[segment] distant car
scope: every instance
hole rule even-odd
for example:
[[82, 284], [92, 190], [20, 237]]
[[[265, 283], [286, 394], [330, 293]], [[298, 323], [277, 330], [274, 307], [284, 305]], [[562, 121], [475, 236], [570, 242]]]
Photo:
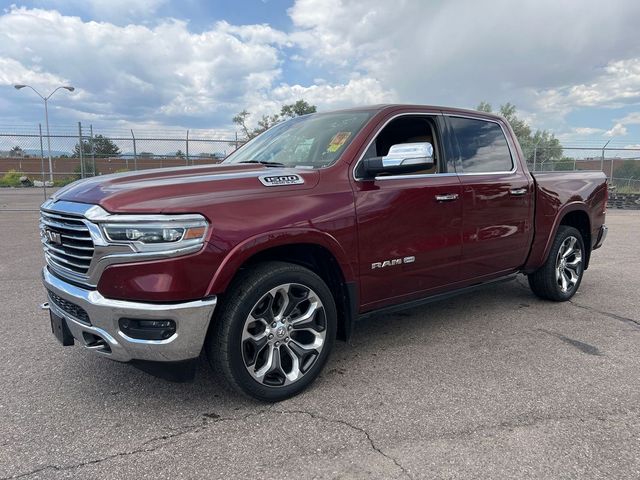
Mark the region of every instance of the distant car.
[[120, 361], [139, 359], [166, 362], [194, 359], [205, 349], [213, 365], [242, 393], [267, 401], [278, 401], [301, 392], [316, 378], [328, 359], [335, 338], [349, 339], [355, 319], [381, 311], [413, 306], [525, 272], [535, 295], [558, 302], [570, 299], [578, 289], [593, 252], [605, 240], [606, 178], [601, 172], [529, 173], [511, 126], [501, 117], [478, 112], [438, 107], [392, 105], [308, 115], [280, 123], [234, 152], [221, 165], [150, 170], [84, 180], [61, 190], [41, 206], [41, 232], [47, 266], [43, 270], [53, 331], [65, 346], [77, 342], [100, 355]]

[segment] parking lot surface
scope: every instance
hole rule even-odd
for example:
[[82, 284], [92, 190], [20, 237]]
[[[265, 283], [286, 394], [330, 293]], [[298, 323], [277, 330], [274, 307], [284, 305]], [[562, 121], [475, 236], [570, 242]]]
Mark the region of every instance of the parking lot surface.
[[303, 395], [275, 405], [260, 404], [232, 393], [201, 359], [194, 383], [172, 383], [152, 376], [132, 366], [97, 357], [79, 347], [61, 347], [50, 332], [47, 315], [37, 307], [45, 298], [39, 275], [43, 262], [37, 229], [39, 190], [0, 190], [0, 478], [268, 478], [289, 479], [334, 478], [354, 479], [377, 478], [640, 478], [640, 212], [608, 211], [609, 236], [603, 248], [595, 252], [577, 296], [563, 304], [540, 301], [530, 292], [525, 277], [427, 306], [359, 322], [351, 345], [339, 342], [321, 378]]

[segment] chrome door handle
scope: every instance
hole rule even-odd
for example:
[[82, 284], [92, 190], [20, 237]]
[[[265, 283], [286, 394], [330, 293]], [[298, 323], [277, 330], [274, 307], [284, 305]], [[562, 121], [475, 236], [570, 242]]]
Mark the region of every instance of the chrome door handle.
[[459, 196], [457, 193], [452, 193], [454, 194], [449, 194], [435, 195], [435, 199], [439, 202], [444, 202], [457, 200]]
[[518, 188], [516, 189], [511, 189], [510, 192], [511, 195], [518, 196], [524, 195], [527, 193], [528, 189], [526, 188]]

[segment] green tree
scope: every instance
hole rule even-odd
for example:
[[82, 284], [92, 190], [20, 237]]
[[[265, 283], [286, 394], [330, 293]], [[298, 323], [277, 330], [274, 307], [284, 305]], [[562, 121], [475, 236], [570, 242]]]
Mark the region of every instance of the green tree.
[[251, 131], [247, 125], [247, 121], [250, 114], [247, 110], [243, 110], [233, 117], [232, 122], [240, 127], [242, 133], [246, 139], [250, 139], [254, 137], [252, 129]]
[[280, 114], [280, 117], [285, 118], [290, 118], [318, 112], [315, 105], [311, 105], [304, 100], [301, 99], [292, 104], [282, 106]]
[[9, 155], [11, 157], [24, 157], [25, 155], [23, 149], [19, 146], [15, 146], [10, 150]]
[[476, 110], [483, 112], [490, 113], [492, 112], [492, 107], [490, 103], [483, 101], [481, 101], [479, 105], [476, 108]]
[[317, 112], [317, 107], [301, 99], [292, 104], [282, 105], [280, 113], [271, 115], [263, 115], [257, 122], [257, 127], [251, 128], [248, 124], [250, 113], [246, 109], [240, 112], [233, 117], [232, 122], [239, 127], [245, 140], [251, 139], [265, 131], [281, 121], [298, 116]]
[[180, 159], [184, 159], [185, 158], [185, 154], [183, 153], [181, 149], [180, 149], [175, 153], [175, 157]]
[[[121, 152], [119, 147], [110, 139], [101, 135], [97, 135], [93, 137], [93, 152], [96, 156], [107, 157], [119, 156]], [[89, 140], [82, 140], [82, 152], [85, 157], [92, 155], [91, 141]], [[74, 148], [72, 157], [80, 157], [80, 145], [77, 143]]]

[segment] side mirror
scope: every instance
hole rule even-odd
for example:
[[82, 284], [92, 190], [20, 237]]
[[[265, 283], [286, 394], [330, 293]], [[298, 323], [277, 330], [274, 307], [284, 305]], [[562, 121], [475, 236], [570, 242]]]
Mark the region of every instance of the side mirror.
[[434, 164], [433, 151], [433, 146], [428, 142], [419, 142], [415, 143], [397, 144], [392, 146], [386, 156], [367, 158], [363, 161], [364, 170], [366, 178], [374, 178], [379, 174], [383, 173], [394, 174], [401, 174], [424, 170], [431, 168]]

